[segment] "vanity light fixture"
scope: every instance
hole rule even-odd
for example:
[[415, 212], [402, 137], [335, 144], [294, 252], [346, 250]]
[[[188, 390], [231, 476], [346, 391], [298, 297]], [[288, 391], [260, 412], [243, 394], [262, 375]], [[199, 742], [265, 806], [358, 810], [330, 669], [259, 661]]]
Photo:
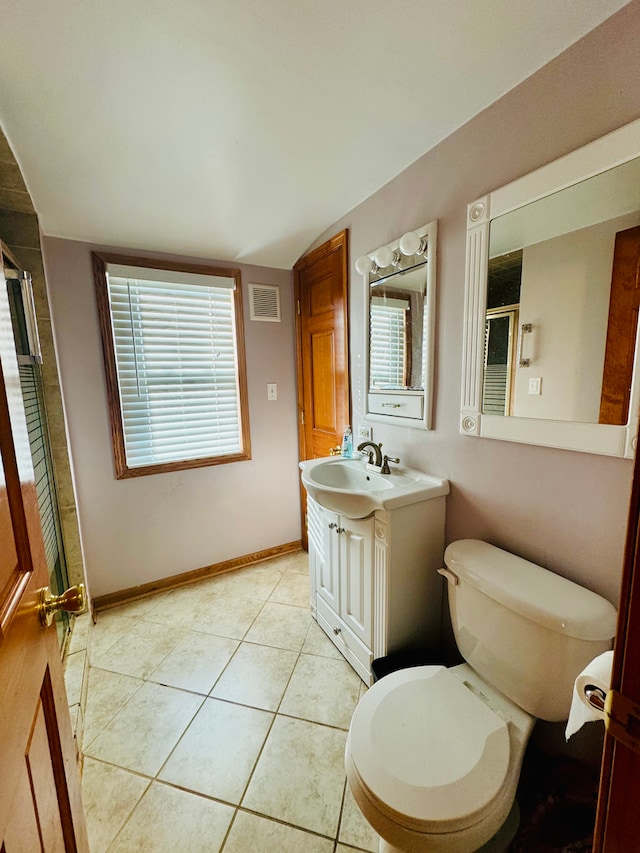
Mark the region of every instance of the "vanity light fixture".
[[428, 247], [428, 235], [421, 236], [413, 230], [404, 234], [397, 244], [397, 248], [392, 248], [388, 245], [382, 246], [370, 254], [357, 257], [355, 264], [356, 269], [362, 276], [376, 275], [381, 271], [390, 267], [397, 268], [401, 266], [403, 255], [407, 257], [426, 256]]
[[400, 238], [399, 245], [400, 252], [406, 256], [423, 255], [426, 253], [428, 241], [427, 236], [420, 237], [414, 230], [406, 233]]

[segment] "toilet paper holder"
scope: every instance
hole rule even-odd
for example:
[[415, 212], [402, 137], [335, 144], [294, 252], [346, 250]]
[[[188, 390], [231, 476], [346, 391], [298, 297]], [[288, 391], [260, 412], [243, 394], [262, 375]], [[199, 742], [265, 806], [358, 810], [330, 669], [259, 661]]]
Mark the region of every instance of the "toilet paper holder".
[[588, 684], [584, 686], [584, 695], [590, 705], [599, 711], [604, 712], [607, 694], [603, 689], [595, 685]]

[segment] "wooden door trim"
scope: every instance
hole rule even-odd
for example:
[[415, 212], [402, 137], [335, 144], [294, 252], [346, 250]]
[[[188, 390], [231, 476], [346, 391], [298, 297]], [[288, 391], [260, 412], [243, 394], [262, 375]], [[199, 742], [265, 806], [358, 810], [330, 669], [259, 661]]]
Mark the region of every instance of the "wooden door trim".
[[[344, 288], [345, 304], [348, 308], [348, 229], [345, 229], [297, 261], [293, 268], [296, 334], [297, 407], [298, 413], [299, 461], [307, 458], [306, 439], [303, 420], [304, 404], [303, 394], [302, 329], [300, 309], [300, 273], [309, 267], [336, 251], [342, 250], [342, 273]], [[348, 322], [345, 338], [345, 364], [349, 365], [349, 337]]]

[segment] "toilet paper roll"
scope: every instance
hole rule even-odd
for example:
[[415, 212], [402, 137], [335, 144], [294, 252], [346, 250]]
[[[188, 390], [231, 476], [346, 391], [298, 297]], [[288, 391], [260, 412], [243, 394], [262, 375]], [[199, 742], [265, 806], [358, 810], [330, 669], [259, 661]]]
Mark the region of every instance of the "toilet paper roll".
[[606, 694], [610, 688], [613, 651], [607, 651], [590, 662], [575, 680], [571, 707], [565, 733], [566, 741], [587, 722], [604, 719], [604, 711], [600, 711], [589, 703], [583, 689], [588, 685], [599, 687]]

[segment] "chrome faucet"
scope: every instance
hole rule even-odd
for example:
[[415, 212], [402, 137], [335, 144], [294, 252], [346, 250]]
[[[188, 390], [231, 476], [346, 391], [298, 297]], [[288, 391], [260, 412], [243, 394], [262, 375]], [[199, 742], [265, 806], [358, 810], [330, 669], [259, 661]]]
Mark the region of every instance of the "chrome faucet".
[[[376, 467], [381, 468], [382, 466], [382, 457], [381, 444], [379, 445], [371, 441], [365, 441], [358, 445], [357, 450], [360, 452], [364, 452], [368, 453], [369, 459], [369, 464], [375, 465]], [[365, 450], [365, 448], [371, 448], [371, 450]], [[374, 453], [375, 455], [375, 462], [374, 459]]]

